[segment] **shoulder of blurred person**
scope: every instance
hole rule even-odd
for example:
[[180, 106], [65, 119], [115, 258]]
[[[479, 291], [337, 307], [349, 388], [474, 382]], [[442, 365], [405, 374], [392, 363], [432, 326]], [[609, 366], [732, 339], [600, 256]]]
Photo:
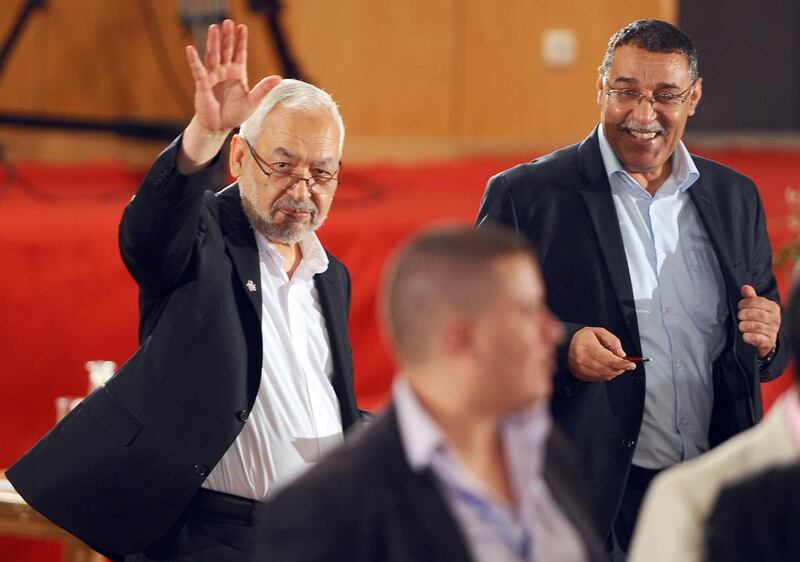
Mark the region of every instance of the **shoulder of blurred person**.
[[416, 473], [407, 465], [394, 408], [390, 407], [367, 426], [359, 429], [357, 434], [296, 480], [282, 488], [263, 505], [259, 516], [254, 560], [279, 560], [283, 562], [326, 561], [380, 561], [384, 562], [431, 559], [469, 560], [458, 526], [440, 496], [430, 471]]
[[772, 468], [753, 475], [737, 483], [725, 487], [721, 492], [706, 522], [705, 531], [705, 561], [743, 562], [756, 562], [767, 560], [774, 562], [797, 560], [800, 555], [800, 513], [800, 461], [789, 465]]
[[766, 468], [790, 463], [797, 458], [798, 452], [786, 422], [786, 401], [797, 399], [792, 391], [777, 401], [762, 422], [697, 458], [667, 470], [654, 480], [645, 498], [629, 553], [629, 562], [686, 562], [703, 560], [703, 530], [704, 522], [716, 499], [721, 488]]

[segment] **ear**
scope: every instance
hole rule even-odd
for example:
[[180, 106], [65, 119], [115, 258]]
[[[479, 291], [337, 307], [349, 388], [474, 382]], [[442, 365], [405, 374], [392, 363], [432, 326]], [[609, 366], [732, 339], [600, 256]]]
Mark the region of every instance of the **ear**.
[[231, 175], [235, 178], [239, 178], [242, 173], [244, 164], [243, 163], [245, 156], [248, 151], [245, 140], [238, 134], [236, 134], [232, 137], [229, 156], [229, 166]]
[[699, 103], [702, 96], [702, 78], [698, 77], [693, 88], [691, 96], [686, 100], [689, 105], [688, 112], [689, 116], [693, 116]]
[[597, 94], [596, 99], [598, 106], [602, 106], [603, 97], [604, 81], [605, 76], [603, 67], [602, 65], [598, 67], [598, 77], [596, 82], [596, 86]]
[[451, 357], [470, 355], [474, 352], [474, 326], [464, 316], [451, 316], [443, 322], [441, 333], [441, 341], [444, 352]]

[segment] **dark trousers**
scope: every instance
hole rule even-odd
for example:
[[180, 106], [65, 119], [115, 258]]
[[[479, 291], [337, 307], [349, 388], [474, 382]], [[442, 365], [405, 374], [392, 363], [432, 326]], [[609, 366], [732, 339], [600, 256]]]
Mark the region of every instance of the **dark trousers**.
[[252, 558], [252, 551], [255, 515], [258, 502], [237, 496], [206, 490], [201, 488], [180, 518], [165, 536], [141, 553], [125, 556], [125, 562], [249, 562]]
[[613, 558], [614, 562], [624, 562], [630, 545], [637, 517], [647, 490], [652, 480], [662, 470], [651, 470], [632, 465], [629, 474], [621, 504], [613, 525], [612, 532], [614, 547], [614, 553]]

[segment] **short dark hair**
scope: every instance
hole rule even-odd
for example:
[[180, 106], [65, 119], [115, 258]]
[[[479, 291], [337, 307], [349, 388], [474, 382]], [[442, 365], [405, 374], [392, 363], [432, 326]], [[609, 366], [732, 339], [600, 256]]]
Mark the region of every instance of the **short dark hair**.
[[529, 243], [504, 227], [484, 224], [478, 231], [469, 226], [452, 226], [426, 231], [415, 237], [394, 256], [385, 272], [381, 297], [382, 320], [399, 358], [407, 363], [417, 363], [425, 359], [430, 349], [430, 343], [444, 318], [453, 313], [477, 315], [490, 306], [494, 296], [491, 263], [497, 259], [518, 255], [530, 256], [532, 266], [536, 265], [535, 253]]
[[604, 73], [607, 73], [612, 63], [615, 52], [618, 47], [625, 45], [631, 45], [655, 53], [678, 53], [684, 55], [688, 60], [691, 79], [695, 81], [698, 77], [698, 58], [695, 45], [689, 35], [670, 23], [655, 19], [641, 19], [629, 23], [612, 35], [609, 41], [602, 65]]

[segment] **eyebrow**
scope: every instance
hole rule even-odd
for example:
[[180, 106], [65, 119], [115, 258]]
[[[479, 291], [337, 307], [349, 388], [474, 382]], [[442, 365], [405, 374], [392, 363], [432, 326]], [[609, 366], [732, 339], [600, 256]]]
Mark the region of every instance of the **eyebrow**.
[[[290, 160], [295, 160], [298, 158], [291, 151], [284, 147], [279, 146], [273, 150], [272, 155], [275, 156], [284, 157]], [[337, 159], [332, 157], [322, 158], [323, 159], [314, 160], [309, 164], [319, 166], [331, 165], [337, 163]]]
[[291, 160], [295, 158], [295, 156], [292, 152], [287, 149], [283, 147], [278, 147], [273, 150], [272, 155], [277, 156], [282, 156], [287, 158]]
[[[616, 84], [617, 82], [621, 82], [627, 85], [635, 85], [639, 84], [639, 79], [632, 77], [621, 76], [614, 79], [612, 84]], [[656, 85], [655, 90], [674, 89], [683, 89], [678, 85], [673, 83], [661, 82]]]

